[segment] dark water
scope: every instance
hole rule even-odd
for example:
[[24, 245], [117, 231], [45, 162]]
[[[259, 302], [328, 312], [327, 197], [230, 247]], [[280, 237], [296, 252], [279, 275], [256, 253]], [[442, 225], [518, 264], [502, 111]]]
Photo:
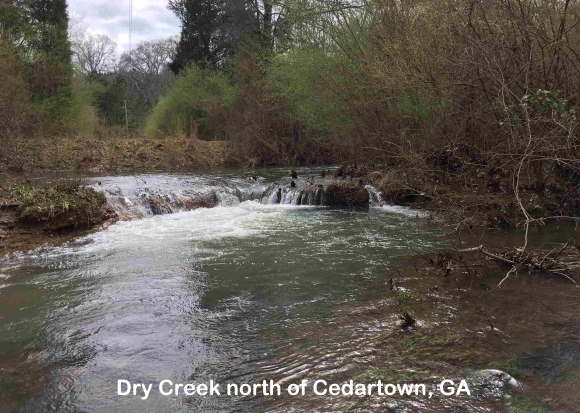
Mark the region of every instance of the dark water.
[[[182, 187], [202, 191], [226, 187], [220, 207], [155, 216], [124, 222], [62, 247], [42, 250], [0, 263], [0, 390], [6, 411], [31, 412], [125, 412], [344, 411], [347, 404], [342, 399], [332, 403], [316, 401], [231, 397], [165, 397], [156, 392], [156, 384], [165, 379], [178, 383], [217, 381], [242, 383], [271, 378], [281, 383], [321, 377], [345, 379], [377, 363], [376, 354], [381, 345], [369, 338], [398, 328], [398, 306], [387, 302], [380, 317], [375, 316], [376, 305], [361, 311], [359, 301], [383, 294], [383, 282], [403, 257], [446, 245], [439, 230], [416, 221], [411, 210], [378, 207], [366, 212], [283, 205], [266, 205], [254, 200], [240, 202], [230, 195], [237, 187], [250, 192], [256, 185], [265, 187], [268, 182], [254, 183], [228, 175], [198, 177], [176, 176], [147, 176], [136, 178], [102, 178], [100, 182], [128, 199], [130, 205], [138, 204], [139, 188], [151, 188], [173, 194]], [[118, 379], [155, 385], [148, 400], [116, 396]], [[442, 302], [425, 311], [437, 315], [436, 323], [443, 325], [456, 310], [456, 303]], [[472, 411], [496, 411], [497, 405], [475, 404]], [[417, 404], [410, 411], [437, 411]], [[396, 342], [407, 342], [409, 337], [399, 337]], [[375, 404], [367, 411], [381, 411]]]

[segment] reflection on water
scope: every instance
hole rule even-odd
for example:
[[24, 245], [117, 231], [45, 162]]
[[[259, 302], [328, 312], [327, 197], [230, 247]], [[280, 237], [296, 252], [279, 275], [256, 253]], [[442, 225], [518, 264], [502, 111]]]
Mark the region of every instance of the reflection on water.
[[[387, 210], [350, 211], [321, 208], [265, 205], [252, 200], [221, 207], [152, 217], [117, 224], [101, 232], [59, 248], [38, 251], [0, 264], [0, 368], [0, 400], [22, 412], [95, 412], [330, 411], [386, 409], [386, 400], [298, 399], [269, 400], [220, 397], [163, 397], [154, 391], [148, 400], [115, 396], [118, 378], [138, 383], [157, 383], [165, 378], [178, 382], [250, 382], [270, 377], [282, 383], [325, 377], [334, 382], [349, 379], [374, 367], [400, 380], [437, 369], [400, 356], [412, 347], [421, 349], [421, 337], [400, 335], [397, 326], [401, 298], [387, 291], [383, 283], [401, 257], [444, 245], [437, 230], [420, 225], [407, 212], [394, 214]], [[424, 330], [443, 328], [458, 315], [457, 295], [431, 292], [430, 298], [417, 309]], [[398, 275], [401, 289], [428, 288], [430, 284], [414, 275]], [[450, 331], [446, 338], [450, 344], [469, 335]], [[485, 403], [471, 411], [495, 411]], [[442, 371], [461, 374], [449, 364]], [[127, 178], [106, 178], [121, 185]], [[484, 327], [474, 324], [471, 334]], [[366, 296], [366, 306], [358, 303]]]
[[[433, 235], [419, 229], [414, 221], [403, 216], [380, 213], [333, 211], [321, 208], [262, 205], [258, 202], [249, 201], [235, 205], [153, 217], [117, 224], [104, 231], [63, 247], [34, 253], [6, 264], [0, 303], [0, 349], [7, 358], [50, 368], [44, 387], [35, 397], [26, 397], [20, 411], [143, 411], [234, 410], [248, 402], [223, 398], [200, 400], [162, 397], [154, 393], [147, 402], [132, 398], [118, 398], [115, 394], [116, 379], [125, 379], [140, 383], [155, 383], [168, 378], [176, 382], [201, 381], [214, 378], [224, 381], [249, 380], [256, 375], [259, 363], [274, 357], [277, 351], [271, 338], [284, 336], [284, 329], [312, 321], [323, 323], [330, 319], [336, 304], [352, 300], [384, 274], [394, 257], [415, 250], [423, 250], [433, 245]], [[103, 185], [117, 185], [127, 192], [127, 178], [100, 180]], [[143, 181], [175, 182], [147, 177]]]

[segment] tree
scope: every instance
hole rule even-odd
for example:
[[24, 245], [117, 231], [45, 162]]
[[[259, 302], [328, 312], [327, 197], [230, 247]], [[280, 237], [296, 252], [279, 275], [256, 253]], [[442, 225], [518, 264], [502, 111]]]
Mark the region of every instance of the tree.
[[5, 138], [14, 138], [26, 136], [31, 136], [34, 132], [36, 113], [32, 104], [30, 94], [25, 81], [22, 75], [23, 69], [23, 65], [8, 45], [7, 46], [0, 36], [0, 83], [3, 85], [0, 88], [0, 141]]
[[128, 70], [144, 73], [159, 75], [167, 69], [175, 55], [177, 46], [177, 42], [175, 38], [169, 38], [153, 41], [146, 41], [139, 44], [130, 54], [126, 53], [121, 57], [121, 65]]
[[34, 86], [33, 90], [36, 95], [44, 99], [56, 99], [55, 104], [62, 105], [68, 96], [70, 99], [70, 88], [72, 76], [71, 46], [68, 37], [68, 16], [66, 0], [29, 0], [25, 2], [28, 9], [31, 22], [37, 30], [38, 35], [34, 40], [33, 44], [39, 53], [39, 58], [35, 65], [36, 69], [33, 78]]
[[176, 56], [171, 66], [173, 72], [178, 73], [189, 63], [193, 63], [212, 66], [220, 68], [226, 66], [227, 59], [233, 55], [242, 43], [248, 41], [261, 47], [263, 54], [268, 55], [275, 49], [276, 39], [285, 33], [284, 26], [287, 9], [283, 1], [267, 0], [170, 0], [169, 7], [180, 19], [182, 23], [182, 30]]
[[141, 96], [149, 108], [152, 108], [157, 102], [160, 96], [166, 92], [174, 80], [176, 78], [169, 68], [169, 65], [176, 53], [177, 41], [173, 38], [169, 38], [155, 41], [148, 41], [140, 43], [130, 54], [126, 53], [121, 56], [120, 63], [120, 72], [129, 79], [131, 85], [137, 94]]
[[71, 47], [68, 37], [68, 17], [66, 0], [3, 0], [0, 12], [0, 25], [2, 36], [12, 45], [27, 68], [25, 77], [34, 102], [42, 112], [46, 114], [47, 119], [58, 119], [63, 120], [68, 116], [71, 103], [72, 83]]
[[193, 62], [201, 64], [205, 63], [216, 66], [218, 65], [223, 56], [223, 47], [220, 29], [223, 24], [223, 2], [219, 0], [169, 0], [169, 9], [173, 11], [181, 21], [182, 25], [181, 35], [176, 54], [171, 66], [172, 71], [177, 74], [185, 68], [189, 62]]
[[102, 74], [111, 71], [116, 63], [116, 44], [108, 37], [104, 35], [88, 35], [82, 34], [79, 38], [74, 40], [72, 45], [73, 51], [73, 60], [75, 68], [81, 73], [88, 75]]

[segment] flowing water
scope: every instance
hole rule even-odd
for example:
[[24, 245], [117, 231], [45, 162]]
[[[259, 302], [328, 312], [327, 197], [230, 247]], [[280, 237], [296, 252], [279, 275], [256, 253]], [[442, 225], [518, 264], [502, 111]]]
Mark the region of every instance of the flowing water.
[[[324, 196], [320, 192], [320, 171], [312, 170], [307, 189], [288, 187], [287, 171], [273, 170], [244, 174], [220, 174], [200, 176], [152, 175], [92, 179], [93, 185], [105, 192], [111, 205], [127, 220], [61, 247], [39, 250], [0, 262], [0, 393], [4, 392], [5, 409], [23, 412], [163, 412], [344, 411], [346, 401], [339, 400], [331, 407], [293, 400], [244, 397], [166, 397], [153, 390], [148, 400], [117, 396], [117, 379], [156, 384], [167, 378], [176, 383], [208, 382], [211, 378], [221, 383], [250, 383], [270, 378], [282, 384], [315, 377], [345, 379], [374, 363], [378, 346], [369, 338], [399, 328], [395, 306], [378, 322], [372, 310], [360, 311], [358, 302], [385, 295], [383, 281], [403, 257], [446, 245], [438, 229], [419, 222], [413, 210], [376, 204], [368, 211], [324, 208]], [[214, 198], [218, 207], [187, 210], [187, 200]], [[443, 299], [431, 312], [444, 315], [437, 321], [444, 324], [453, 308]]]

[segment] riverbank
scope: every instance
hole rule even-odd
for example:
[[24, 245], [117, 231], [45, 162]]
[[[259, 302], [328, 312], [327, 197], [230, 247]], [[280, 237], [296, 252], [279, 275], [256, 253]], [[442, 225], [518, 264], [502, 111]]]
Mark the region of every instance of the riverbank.
[[72, 138], [36, 139], [26, 140], [22, 139], [6, 140], [0, 149], [0, 173], [7, 173], [15, 175], [35, 175], [45, 172], [75, 172], [85, 174], [92, 174], [148, 172], [159, 170], [166, 171], [186, 171], [205, 170], [224, 166], [226, 157], [227, 145], [222, 141], [204, 141], [196, 139], [175, 138], [159, 139], [148, 139], [140, 138], [132, 139], [118, 138], [104, 139], [76, 137]]
[[103, 194], [83, 185], [81, 181], [61, 181], [53, 183], [33, 183], [29, 181], [18, 180], [11, 182], [4, 183], [0, 187], [0, 256], [19, 251], [26, 251], [42, 245], [57, 245], [72, 239], [93, 229], [101, 227], [116, 220], [116, 214], [107, 205]]
[[[404, 162], [372, 168], [366, 166], [344, 165], [336, 169], [329, 168], [307, 169], [292, 183], [290, 169], [268, 188], [255, 188], [261, 195], [262, 201], [269, 203], [312, 204], [343, 208], [366, 208], [370, 206], [397, 205], [425, 211], [436, 223], [449, 228], [449, 232], [458, 236], [468, 232], [523, 228], [524, 216], [513, 190], [510, 174], [502, 170], [494, 163], [481, 157], [475, 162], [474, 155], [465, 151], [445, 155], [446, 162], [439, 162], [443, 155], [411, 165]], [[48, 187], [30, 180], [21, 172], [0, 187], [0, 206], [3, 253], [31, 249], [45, 243], [59, 243], [87, 230], [97, 228], [104, 223], [98, 219], [88, 225], [68, 225], [66, 219], [59, 224], [63, 217], [53, 212], [55, 208], [66, 209], [78, 194], [86, 196], [85, 189], [79, 192], [57, 185], [54, 191], [48, 191]], [[519, 188], [519, 197], [530, 218], [530, 227], [539, 227], [546, 222], [575, 222], [580, 208], [580, 186], [573, 185], [577, 176], [551, 173], [541, 192], [525, 176]], [[155, 215], [196, 208], [217, 206], [219, 202], [212, 191], [200, 197], [196, 195], [174, 196], [163, 192], [163, 186], [154, 189], [144, 180], [140, 184], [146, 214]], [[46, 217], [42, 225], [32, 225], [20, 216], [23, 209], [51, 211], [52, 216]], [[202, 142], [211, 161], [204, 161], [206, 165], [216, 165], [220, 162], [216, 154], [223, 154], [221, 146], [224, 142]], [[108, 216], [115, 213], [94, 214], [93, 205], [73, 202], [77, 208], [89, 208], [77, 213], [92, 216]], [[241, 171], [230, 176], [256, 184], [263, 182], [256, 176]], [[80, 169], [81, 174], [109, 168], [111, 159], [104, 157], [97, 169]], [[125, 152], [132, 145], [153, 145], [153, 141], [129, 141], [123, 141]], [[135, 155], [131, 158], [124, 152], [117, 157], [128, 159], [126, 167], [141, 156]], [[122, 208], [125, 201], [122, 197], [115, 201]], [[179, 165], [169, 169], [174, 173], [179, 171]], [[121, 213], [121, 219], [131, 219], [131, 214], [125, 218]], [[67, 154], [76, 153], [68, 147]], [[425, 166], [425, 162], [432, 162], [430, 167]], [[167, 139], [166, 144], [176, 143]], [[440, 159], [436, 165], [432, 159]]]
[[563, 220], [577, 222], [580, 215], [580, 169], [575, 161], [566, 162], [555, 159], [539, 159], [527, 164], [515, 155], [501, 156], [495, 153], [486, 153], [465, 145], [453, 145], [434, 152], [410, 154], [408, 158], [396, 159], [386, 164], [372, 167], [351, 165], [342, 167], [338, 172], [338, 176], [352, 180], [365, 179], [383, 193], [384, 201], [390, 204], [404, 205], [428, 210], [443, 224], [453, 226], [456, 230], [478, 228], [508, 229], [521, 228], [527, 217], [535, 224], [543, 224], [544, 220]]

